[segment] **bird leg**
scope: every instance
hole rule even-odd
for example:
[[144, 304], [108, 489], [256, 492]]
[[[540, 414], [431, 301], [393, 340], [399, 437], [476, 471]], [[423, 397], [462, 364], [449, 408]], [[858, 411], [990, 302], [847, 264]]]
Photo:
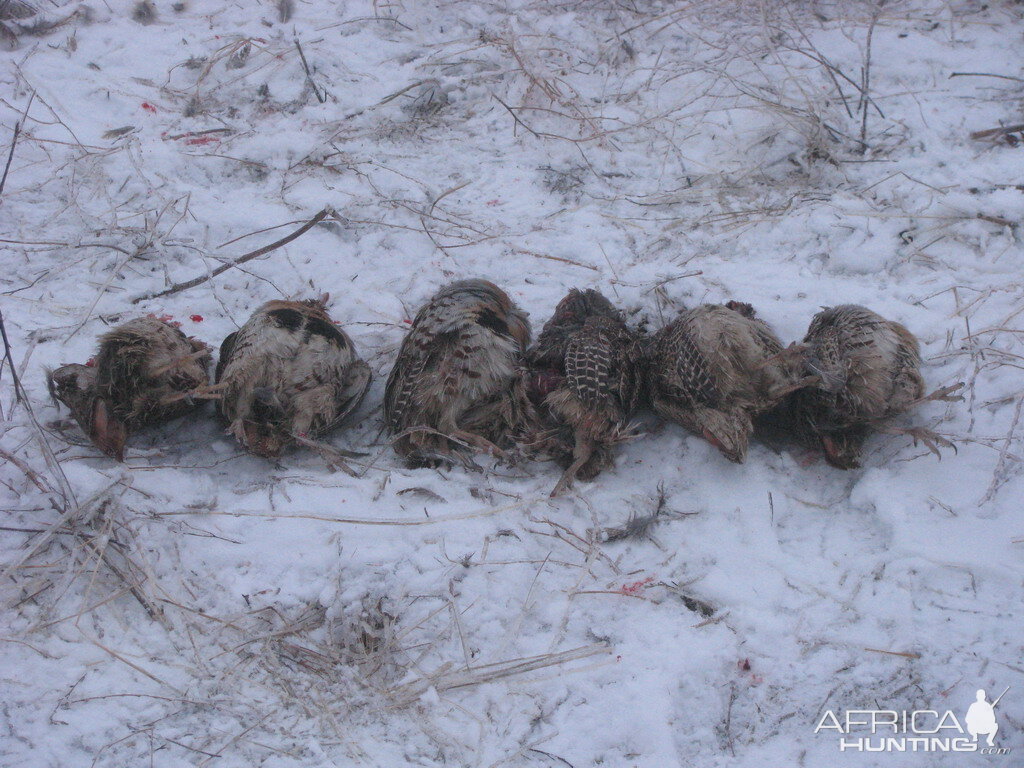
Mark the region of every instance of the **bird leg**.
[[929, 428], [921, 426], [909, 427], [898, 427], [890, 425], [874, 425], [877, 431], [888, 434], [906, 435], [911, 437], [915, 446], [920, 442], [941, 460], [940, 447], [952, 448], [957, 453], [957, 449], [954, 443]]
[[552, 498], [558, 496], [571, 486], [581, 468], [591, 459], [594, 451], [594, 444], [592, 440], [577, 440], [574, 449], [574, 460], [570, 466], [565, 470], [562, 476], [550, 494]]
[[291, 433], [291, 437], [299, 444], [311, 449], [320, 455], [332, 471], [342, 471], [352, 477], [357, 477], [359, 476], [345, 461], [340, 451], [325, 443], [311, 439], [305, 436], [295, 433]]
[[[920, 442], [941, 459], [940, 447], [951, 448], [956, 452], [957, 448], [953, 442], [929, 428], [921, 426], [907, 427], [900, 427], [887, 423], [884, 419], [873, 422], [871, 425], [876, 431], [887, 434], [906, 435], [911, 437], [915, 446]], [[931, 393], [923, 396], [911, 402], [904, 410], [908, 410], [921, 403], [932, 401], [961, 401], [965, 398], [961, 395], [953, 394], [965, 386], [964, 381], [938, 388]]]
[[124, 462], [124, 451], [128, 433], [127, 427], [122, 419], [117, 416], [107, 402], [101, 398], [96, 398], [93, 405], [89, 435], [96, 446], [107, 455], [120, 462]]
[[504, 458], [507, 456], [506, 452], [487, 439], [479, 435], [461, 429], [457, 429], [445, 436], [464, 445], [474, 446], [483, 451], [499, 458]]
[[911, 402], [907, 408], [908, 409], [924, 402], [933, 401], [944, 401], [951, 402], [964, 400], [963, 395], [954, 395], [953, 393], [961, 389], [966, 385], [963, 381], [958, 383], [939, 388], [927, 395], [921, 397]]
[[185, 363], [197, 360], [203, 357], [208, 357], [210, 353], [208, 349], [205, 348], [175, 359], [168, 363], [154, 370], [148, 372], [149, 378], [156, 378]]
[[227, 386], [226, 382], [216, 384], [202, 386], [187, 392], [179, 393], [165, 397], [160, 401], [160, 405], [167, 405], [184, 400], [191, 399], [212, 400], [221, 399], [223, 395], [218, 392]]
[[463, 447], [468, 448], [473, 446], [449, 434], [424, 425], [419, 425], [408, 428], [397, 434], [392, 439], [392, 443], [419, 434], [433, 435], [450, 440]]

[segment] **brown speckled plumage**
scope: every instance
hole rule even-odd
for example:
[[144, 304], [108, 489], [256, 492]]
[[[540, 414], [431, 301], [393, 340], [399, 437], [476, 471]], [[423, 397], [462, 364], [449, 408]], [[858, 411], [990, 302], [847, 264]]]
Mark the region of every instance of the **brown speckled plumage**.
[[386, 386], [384, 409], [387, 428], [395, 436], [395, 450], [413, 466], [449, 461], [461, 443], [493, 451], [509, 445], [529, 422], [531, 409], [525, 391], [522, 359], [531, 336], [528, 318], [501, 289], [486, 280], [475, 279], [456, 282], [444, 287], [420, 309], [402, 345]]
[[129, 434], [143, 427], [158, 424], [188, 413], [197, 405], [191, 396], [207, 387], [210, 351], [203, 343], [188, 337], [178, 329], [156, 318], [144, 317], [127, 322], [102, 335], [94, 366], [66, 365], [48, 374], [48, 385], [52, 394], [67, 406], [91, 440], [107, 455], [123, 462], [125, 443]]
[[567, 469], [551, 494], [557, 495], [570, 485], [575, 478], [590, 480], [611, 464], [613, 444], [624, 436], [629, 418], [638, 405], [642, 389], [644, 359], [637, 335], [627, 327], [619, 311], [598, 291], [573, 289], [558, 305], [530, 353], [531, 393], [541, 409], [545, 423], [532, 441], [535, 447], [552, 455]]
[[253, 454], [276, 458], [286, 446], [296, 441], [308, 442], [330, 431], [355, 409], [364, 396], [371, 379], [370, 369], [358, 356], [348, 335], [334, 323], [325, 308], [327, 296], [305, 301], [270, 301], [258, 308], [244, 325], [222, 342], [216, 376], [221, 392], [220, 411], [229, 423], [229, 431]]
[[653, 338], [649, 366], [650, 396], [654, 410], [662, 417], [680, 424], [711, 442], [730, 460], [741, 463], [745, 458], [755, 416], [773, 406], [784, 394], [792, 382], [791, 365], [782, 354], [782, 345], [767, 324], [757, 318], [749, 303], [730, 302], [726, 305], [705, 305], [683, 311]]
[[[792, 394], [788, 404], [801, 436], [819, 444], [830, 464], [845, 469], [857, 467], [864, 441], [873, 430], [889, 431], [882, 422], [904, 412], [923, 399], [959, 399], [947, 397], [955, 388], [947, 388], [924, 398], [925, 384], [919, 368], [921, 360], [917, 339], [903, 325], [886, 319], [861, 305], [843, 305], [822, 310], [813, 318], [801, 347], [803, 366], [808, 385]], [[935, 444], [949, 444], [926, 430], [903, 430], [926, 442], [936, 452]]]

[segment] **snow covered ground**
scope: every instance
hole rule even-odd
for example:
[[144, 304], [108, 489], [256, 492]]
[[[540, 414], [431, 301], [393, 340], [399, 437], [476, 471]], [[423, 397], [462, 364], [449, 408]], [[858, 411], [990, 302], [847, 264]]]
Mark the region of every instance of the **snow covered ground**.
[[[1022, 122], [1024, 6], [1014, 2], [660, 2], [656, 0], [157, 2], [35, 0], [41, 15], [3, 21], [3, 158], [17, 122], [22, 125], [0, 202], [0, 308], [29, 402], [17, 404], [9, 369], [2, 371], [0, 763], [5, 766], [830, 766], [1012, 766], [1024, 764], [1024, 464], [1024, 266], [1024, 152], [1020, 132], [971, 133]], [[745, 465], [730, 465], [707, 443], [643, 416], [644, 435], [622, 449], [615, 468], [558, 501], [547, 499], [559, 470], [541, 462], [441, 471], [404, 469], [380, 436], [382, 386], [411, 315], [442, 283], [478, 275], [504, 286], [540, 326], [568, 287], [597, 287], [653, 330], [684, 305], [734, 298], [752, 302], [786, 342], [799, 339], [820, 305], [859, 302], [905, 324], [921, 338], [930, 386], [966, 381], [966, 402], [926, 404], [913, 416], [958, 443], [939, 460], [901, 436], [873, 437], [862, 470], [838, 472], [792, 448], [754, 444]], [[360, 452], [358, 479], [329, 472], [317, 456], [296, 451], [275, 464], [245, 455], [209, 414], [135, 437], [124, 466], [102, 458], [45, 392], [44, 367], [88, 359], [105, 327], [144, 312], [175, 317], [185, 331], [215, 346], [264, 300], [323, 292], [377, 375], [356, 423], [333, 436], [336, 447]], [[840, 754], [836, 734], [813, 731], [828, 709], [966, 710], [980, 686], [993, 697], [1009, 686], [996, 711], [1005, 754]], [[201, 274], [290, 232], [327, 205], [337, 214], [287, 246], [166, 298], [131, 301]], [[660, 508], [650, 535], [609, 541], [606, 530]]]

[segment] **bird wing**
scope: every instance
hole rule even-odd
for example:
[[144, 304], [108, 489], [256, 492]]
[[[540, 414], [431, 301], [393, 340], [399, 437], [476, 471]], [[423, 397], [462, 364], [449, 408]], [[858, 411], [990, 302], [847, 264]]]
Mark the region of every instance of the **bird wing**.
[[414, 328], [404, 339], [395, 363], [389, 375], [385, 390], [385, 418], [390, 428], [397, 431], [402, 429], [406, 426], [406, 418], [412, 405], [419, 381], [426, 367], [429, 357], [423, 349], [426, 340], [422, 331]]
[[720, 388], [714, 373], [712, 363], [694, 340], [684, 325], [660, 339], [657, 358], [664, 367], [656, 373], [662, 388], [669, 396], [696, 404], [714, 407], [720, 401]]
[[360, 404], [370, 385], [372, 377], [370, 367], [363, 360], [355, 359], [349, 369], [347, 382], [344, 388], [340, 390], [338, 398], [338, 410], [335, 424], [347, 416]]
[[588, 322], [584, 327], [572, 335], [568, 342], [564, 359], [565, 365], [565, 384], [586, 407], [612, 409], [624, 414], [629, 411], [636, 396], [637, 384], [628, 362], [627, 355], [631, 339], [618, 329], [608, 328], [600, 323]]
[[232, 355], [236, 338], [239, 332], [235, 331], [228, 335], [223, 341], [220, 346], [218, 360], [215, 373], [215, 382], [219, 383], [223, 373]]

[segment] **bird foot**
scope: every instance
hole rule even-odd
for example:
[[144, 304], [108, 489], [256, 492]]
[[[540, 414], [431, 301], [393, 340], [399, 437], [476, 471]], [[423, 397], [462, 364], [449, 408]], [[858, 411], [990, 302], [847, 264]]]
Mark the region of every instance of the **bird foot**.
[[331, 471], [341, 471], [352, 477], [358, 477], [358, 474], [346, 463], [342, 454], [340, 451], [322, 442], [314, 440], [299, 434], [291, 434], [292, 438], [298, 443], [315, 451], [325, 462]]
[[594, 452], [594, 446], [590, 443], [577, 443], [574, 449], [574, 461], [567, 467], [562, 476], [550, 494], [551, 499], [560, 495], [565, 491], [572, 486], [574, 481], [581, 470], [590, 460]]
[[920, 442], [939, 458], [941, 459], [940, 447], [953, 449], [957, 453], [956, 444], [929, 428], [921, 426], [914, 427], [889, 427], [878, 430], [891, 434], [906, 435], [911, 437], [915, 446]]
[[930, 401], [945, 401], [949, 402], [958, 401], [964, 401], [963, 395], [954, 395], [953, 393], [961, 389], [966, 385], [963, 381], [958, 383], [940, 388], [918, 399], [914, 404]]
[[507, 453], [490, 441], [479, 435], [462, 430], [456, 430], [446, 436], [468, 446], [477, 448], [497, 458], [507, 458]]
[[188, 392], [174, 394], [161, 400], [161, 405], [167, 405], [184, 400], [217, 400], [223, 398], [220, 392], [226, 385], [224, 382], [219, 384], [209, 385], [202, 386]]
[[175, 359], [163, 366], [152, 371], [148, 371], [148, 376], [154, 379], [186, 363], [198, 360], [204, 357], [208, 357], [210, 353], [208, 349], [204, 348], [193, 352]]

